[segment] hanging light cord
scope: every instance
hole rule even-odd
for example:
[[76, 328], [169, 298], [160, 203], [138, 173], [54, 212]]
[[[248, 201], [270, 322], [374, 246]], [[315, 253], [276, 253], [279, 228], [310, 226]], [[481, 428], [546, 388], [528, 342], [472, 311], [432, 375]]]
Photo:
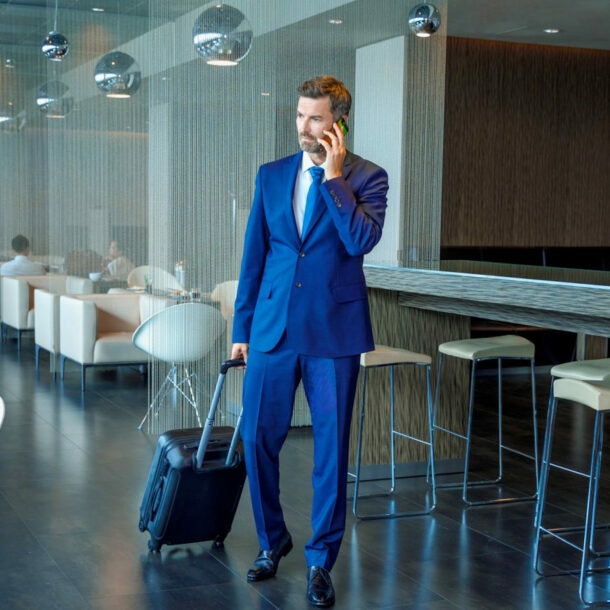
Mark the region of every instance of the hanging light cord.
[[57, 30], [57, 24], [58, 4], [58, 0], [55, 0], [55, 9], [54, 16], [53, 31], [56, 32]]

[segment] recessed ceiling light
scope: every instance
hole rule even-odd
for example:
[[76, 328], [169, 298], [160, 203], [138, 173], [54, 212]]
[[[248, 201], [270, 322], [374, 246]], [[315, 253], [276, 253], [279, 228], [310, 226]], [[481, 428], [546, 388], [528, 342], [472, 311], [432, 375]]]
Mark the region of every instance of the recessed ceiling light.
[[560, 32], [561, 30], [558, 28], [545, 28], [544, 31], [545, 33], [552, 34], [556, 34]]
[[105, 9], [100, 7], [94, 7], [90, 10], [92, 10], [92, 12], [105, 12]]
[[335, 25], [339, 25], [343, 24], [343, 20], [339, 18], [332, 18], [334, 19], [329, 19], [329, 24]]
[[261, 96], [266, 97], [270, 97], [271, 95], [271, 93], [269, 92], [261, 92]]

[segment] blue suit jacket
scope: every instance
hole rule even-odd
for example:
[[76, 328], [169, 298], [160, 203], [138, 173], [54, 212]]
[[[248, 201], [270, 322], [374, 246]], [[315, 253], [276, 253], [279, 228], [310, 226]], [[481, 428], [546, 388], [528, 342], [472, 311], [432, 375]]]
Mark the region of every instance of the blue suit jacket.
[[321, 187], [324, 205], [319, 205], [306, 233], [299, 238], [293, 211], [293, 192], [303, 152], [261, 166], [257, 174], [255, 192], [245, 237], [244, 249], [235, 308], [233, 342], [248, 343], [254, 349], [265, 352], [273, 351], [287, 330], [290, 345], [302, 354], [333, 358], [357, 354], [374, 349], [366, 286], [362, 266], [364, 257], [380, 240], [385, 216], [388, 182], [386, 170], [349, 152], [344, 163], [342, 177], [324, 182]]

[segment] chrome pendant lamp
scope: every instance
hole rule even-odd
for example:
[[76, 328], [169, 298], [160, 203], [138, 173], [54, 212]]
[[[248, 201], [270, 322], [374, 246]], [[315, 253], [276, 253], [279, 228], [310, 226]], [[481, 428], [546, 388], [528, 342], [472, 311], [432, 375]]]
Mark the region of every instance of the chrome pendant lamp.
[[119, 51], [114, 51], [102, 57], [98, 62], [95, 68], [94, 77], [95, 82], [99, 89], [105, 92], [106, 96], [110, 98], [128, 98], [139, 89], [141, 82], [141, 72], [137, 63], [134, 58], [127, 54]]
[[26, 115], [25, 110], [18, 111], [12, 101], [7, 103], [0, 103], [0, 131], [7, 132], [12, 132], [19, 131], [25, 127], [26, 119]]
[[67, 56], [70, 50], [70, 44], [65, 36], [57, 31], [57, 21], [58, 5], [57, 0], [55, 0], [55, 6], [53, 30], [47, 34], [42, 44], [41, 49], [46, 58], [52, 61], [61, 61]]
[[64, 83], [55, 79], [46, 83], [39, 88], [37, 93], [36, 102], [38, 107], [47, 118], [59, 119], [64, 118], [72, 111], [74, 104], [74, 98], [68, 95], [69, 91], [69, 87]]
[[[94, 72], [94, 81], [98, 88], [106, 94], [106, 97], [119, 99], [131, 97], [139, 88], [141, 84], [141, 70], [135, 59], [128, 54], [120, 51], [112, 51], [101, 58], [96, 65]], [[117, 45], [120, 39], [119, 34], [119, 2], [117, 1]]]
[[242, 12], [235, 8], [224, 4], [219, 4], [208, 8], [201, 13], [195, 22], [193, 29], [193, 43], [197, 52], [205, 59], [207, 64], [217, 66], [235, 66], [247, 56], [252, 46], [253, 34], [250, 24]]
[[417, 37], [428, 37], [438, 31], [441, 21], [441, 16], [439, 11], [433, 4], [423, 3], [415, 6], [409, 11], [408, 22], [410, 28]]

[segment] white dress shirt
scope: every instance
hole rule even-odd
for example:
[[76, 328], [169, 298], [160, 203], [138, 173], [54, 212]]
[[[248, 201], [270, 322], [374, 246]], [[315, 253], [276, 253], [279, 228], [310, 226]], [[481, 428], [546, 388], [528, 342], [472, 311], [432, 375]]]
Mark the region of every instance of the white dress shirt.
[[[299, 236], [301, 236], [303, 225], [307, 195], [312, 182], [312, 177], [309, 169], [315, 165], [308, 154], [304, 153], [302, 157], [302, 161], [301, 168], [297, 175], [293, 197], [293, 209], [297, 228]], [[318, 167], [325, 168], [325, 163]], [[326, 181], [324, 175], [322, 181]]]
[[45, 275], [46, 273], [45, 267], [40, 263], [30, 261], [27, 256], [19, 254], [11, 261], [5, 262], [0, 268], [0, 275], [7, 276], [34, 275]]

